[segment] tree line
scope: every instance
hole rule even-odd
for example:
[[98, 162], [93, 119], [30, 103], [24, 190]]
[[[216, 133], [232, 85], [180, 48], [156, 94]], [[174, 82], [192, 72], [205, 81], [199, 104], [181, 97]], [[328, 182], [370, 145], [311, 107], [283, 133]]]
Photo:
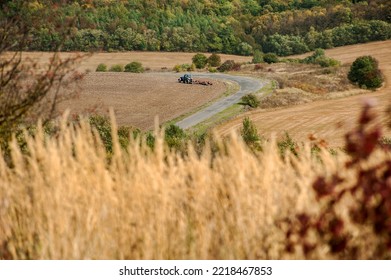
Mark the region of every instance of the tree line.
[[[55, 22], [48, 20], [34, 27], [30, 32], [31, 42], [25, 47], [29, 50], [47, 51], [56, 50], [60, 44], [63, 51], [89, 51], [93, 50], [114, 51], [125, 51], [138, 50], [161, 51], [214, 52], [245, 55], [251, 55], [256, 50], [286, 55], [301, 53], [319, 48], [328, 48], [377, 40], [386, 40], [391, 38], [391, 3], [387, 0], [358, 1], [338, 0], [240, 0], [236, 1], [218, 0], [138, 0], [111, 1], [113, 0], [37, 1], [24, 1], [23, 10], [18, 7], [13, 7], [12, 3], [17, 1], [8, 1], [8, 9], [2, 9], [0, 15], [3, 19], [16, 10], [27, 19], [33, 14], [42, 14], [44, 18], [51, 18], [46, 15], [55, 12]], [[63, 24], [72, 20], [72, 26], [66, 36], [57, 28], [59, 23]]]

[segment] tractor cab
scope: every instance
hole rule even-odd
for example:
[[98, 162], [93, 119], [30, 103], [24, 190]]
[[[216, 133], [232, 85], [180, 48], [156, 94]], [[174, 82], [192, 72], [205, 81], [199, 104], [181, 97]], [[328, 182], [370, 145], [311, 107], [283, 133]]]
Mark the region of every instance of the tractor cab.
[[193, 81], [192, 78], [191, 74], [184, 74], [183, 76], [178, 79], [179, 84], [180, 83], [182, 82], [188, 84], [192, 84]]

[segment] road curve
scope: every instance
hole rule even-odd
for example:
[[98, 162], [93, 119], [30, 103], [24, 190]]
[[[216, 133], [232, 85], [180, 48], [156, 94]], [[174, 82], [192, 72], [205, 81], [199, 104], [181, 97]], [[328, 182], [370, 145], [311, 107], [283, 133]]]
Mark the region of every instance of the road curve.
[[240, 87], [239, 91], [227, 97], [220, 99], [211, 105], [195, 113], [176, 123], [180, 127], [183, 129], [189, 128], [203, 121], [224, 110], [234, 104], [239, 102], [241, 98], [245, 95], [259, 91], [263, 87], [265, 86], [265, 82], [263, 82], [254, 78], [239, 76], [235, 76], [224, 74], [216, 74], [198, 73], [192, 75], [193, 79], [202, 78], [208, 78], [222, 80], [229, 80], [238, 83]]

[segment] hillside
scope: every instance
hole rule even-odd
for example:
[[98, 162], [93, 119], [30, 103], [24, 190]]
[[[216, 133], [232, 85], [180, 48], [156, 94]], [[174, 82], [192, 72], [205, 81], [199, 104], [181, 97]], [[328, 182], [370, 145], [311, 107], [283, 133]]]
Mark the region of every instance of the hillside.
[[[344, 134], [353, 126], [360, 110], [363, 98], [376, 98], [377, 102], [377, 112], [382, 115], [380, 120], [383, 125], [386, 126], [387, 116], [383, 113], [390, 104], [391, 80], [391, 41], [387, 41], [337, 48], [326, 51], [327, 55], [342, 61], [344, 63], [350, 63], [357, 57], [363, 55], [372, 55], [378, 59], [380, 67], [386, 78], [386, 83], [383, 88], [375, 92], [369, 92], [366, 94], [341, 99], [321, 101], [271, 111], [257, 110], [247, 113], [218, 127], [217, 130], [219, 134], [226, 135], [230, 133], [230, 131], [240, 129], [244, 116], [249, 116], [256, 124], [261, 134], [268, 137], [272, 134], [276, 134], [281, 137], [286, 131], [295, 139], [299, 141], [303, 141], [307, 139], [309, 134], [314, 134], [318, 137], [324, 139], [332, 146], [342, 146]], [[390, 135], [389, 130], [386, 131]]]
[[21, 26], [17, 32], [23, 31], [29, 40], [22, 47], [29, 50], [44, 51], [62, 50], [67, 51], [125, 51], [142, 50], [155, 51], [212, 52], [249, 55], [256, 49], [281, 55], [299, 54], [318, 48], [328, 48], [380, 40], [391, 39], [391, 2], [387, 0], [358, 1], [320, 0], [239, 0], [235, 1], [219, 0], [176, 0], [168, 1], [146, 0], [129, 0], [125, 1], [99, 0], [61, 1], [46, 0], [24, 1], [8, 1], [1, 5], [0, 21], [5, 31], [15, 32], [10, 26]]

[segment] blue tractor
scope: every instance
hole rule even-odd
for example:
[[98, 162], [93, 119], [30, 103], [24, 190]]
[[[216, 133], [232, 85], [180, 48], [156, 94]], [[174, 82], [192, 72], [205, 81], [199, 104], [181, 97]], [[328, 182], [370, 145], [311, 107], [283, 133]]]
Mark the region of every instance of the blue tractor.
[[179, 84], [180, 83], [182, 82], [188, 84], [192, 84], [193, 82], [193, 80], [191, 74], [184, 74], [183, 76], [178, 79]]

